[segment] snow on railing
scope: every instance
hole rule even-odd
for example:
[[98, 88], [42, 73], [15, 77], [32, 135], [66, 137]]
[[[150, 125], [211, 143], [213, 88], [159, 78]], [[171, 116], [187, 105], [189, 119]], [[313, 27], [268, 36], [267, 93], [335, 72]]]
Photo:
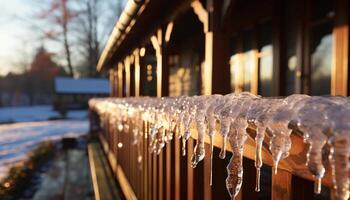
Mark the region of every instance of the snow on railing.
[[[97, 112], [101, 119], [101, 128], [108, 123], [115, 125], [111, 127], [120, 131], [131, 131], [133, 135], [133, 143], [137, 144], [144, 138], [149, 138], [149, 147], [152, 152], [159, 154], [166, 144], [174, 138], [181, 138], [183, 155], [186, 155], [186, 143], [191, 135], [191, 128], [194, 123], [198, 133], [198, 138], [191, 161], [192, 168], [196, 166], [199, 162], [203, 160], [205, 155], [204, 142], [204, 136], [207, 132], [210, 138], [211, 150], [213, 152], [213, 138], [216, 133], [216, 125], [218, 121], [223, 141], [219, 158], [225, 158], [226, 146], [226, 140], [230, 145], [233, 153], [227, 168], [228, 175], [226, 181], [227, 189], [232, 199], [238, 194], [242, 186], [243, 174], [243, 147], [248, 136], [246, 130], [250, 124], [257, 128], [255, 137], [256, 147], [255, 163], [256, 171], [256, 191], [260, 191], [260, 169], [263, 163], [261, 154], [265, 134], [270, 134], [270, 140], [269, 149], [273, 159], [275, 173], [277, 173], [279, 161], [288, 157], [292, 144], [290, 136], [292, 132], [291, 124], [303, 134], [304, 142], [309, 145], [306, 165], [315, 179], [315, 193], [320, 193], [322, 180], [326, 171], [322, 162], [323, 148], [327, 144], [330, 149], [328, 157], [332, 172], [332, 179], [336, 190], [336, 194], [339, 199], [349, 199], [350, 139], [350, 99], [346, 97], [325, 97], [302, 95], [292, 95], [285, 98], [264, 98], [245, 92], [238, 94], [199, 96], [187, 97], [189, 96], [156, 98], [146, 97], [114, 98], [91, 99], [89, 103], [91, 109]], [[143, 122], [149, 122], [149, 131], [143, 131]], [[142, 155], [139, 150], [137, 161], [142, 164]]]

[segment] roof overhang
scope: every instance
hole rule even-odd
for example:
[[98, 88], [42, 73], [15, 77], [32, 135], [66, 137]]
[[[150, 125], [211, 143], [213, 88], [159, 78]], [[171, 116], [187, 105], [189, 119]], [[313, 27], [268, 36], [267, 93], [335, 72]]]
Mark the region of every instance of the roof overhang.
[[109, 38], [101, 55], [97, 66], [97, 70], [108, 69], [113, 67], [121, 60], [132, 52], [136, 48], [148, 41], [157, 28], [167, 24], [180, 11], [190, 7], [190, 3], [194, 0], [129, 0], [126, 5]]

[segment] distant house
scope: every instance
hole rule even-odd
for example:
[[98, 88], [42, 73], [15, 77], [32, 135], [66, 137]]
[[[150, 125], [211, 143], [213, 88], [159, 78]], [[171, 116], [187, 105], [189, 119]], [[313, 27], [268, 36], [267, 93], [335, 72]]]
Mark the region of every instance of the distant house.
[[55, 110], [83, 109], [87, 108], [87, 103], [90, 98], [95, 97], [104, 97], [109, 96], [110, 88], [110, 84], [108, 79], [96, 78], [86, 78], [76, 79], [68, 77], [56, 77], [54, 83], [55, 97], [54, 106]]

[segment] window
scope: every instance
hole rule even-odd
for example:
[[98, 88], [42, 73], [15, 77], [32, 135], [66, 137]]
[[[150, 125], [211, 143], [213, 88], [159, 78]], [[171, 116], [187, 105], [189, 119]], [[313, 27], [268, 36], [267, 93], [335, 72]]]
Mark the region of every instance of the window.
[[266, 21], [258, 26], [242, 31], [240, 35], [231, 39], [230, 75], [231, 75], [231, 85], [232, 91], [238, 92], [247, 91], [259, 94], [265, 96], [272, 96], [273, 72], [273, 57], [272, 34], [272, 27], [270, 21]]
[[285, 46], [282, 57], [283, 55], [284, 60], [282, 61], [283, 65], [281, 67], [283, 71], [283, 81], [282, 79], [283, 87], [283, 95], [290, 95], [296, 92], [297, 89], [296, 86], [297, 75], [296, 77], [297, 70], [302, 66], [297, 66], [298, 60], [296, 53], [297, 36], [298, 24], [295, 14], [298, 10], [296, 1], [286, 1], [284, 8], [284, 21], [283, 25], [284, 31], [283, 30], [284, 35], [283, 35], [285, 42]]
[[310, 88], [310, 95], [323, 95], [330, 94], [331, 88], [331, 79], [332, 57], [332, 46], [333, 48], [332, 40], [333, 18], [335, 14], [334, 11], [333, 1], [329, 0], [312, 0], [311, 7], [310, 36], [310, 71], [311, 75], [310, 80], [311, 87]]
[[259, 91], [258, 93], [263, 96], [271, 96], [272, 94], [273, 80], [273, 56], [272, 35], [272, 27], [270, 23], [265, 23], [260, 26], [259, 42], [259, 55], [258, 53], [259, 61], [259, 84], [258, 82]]

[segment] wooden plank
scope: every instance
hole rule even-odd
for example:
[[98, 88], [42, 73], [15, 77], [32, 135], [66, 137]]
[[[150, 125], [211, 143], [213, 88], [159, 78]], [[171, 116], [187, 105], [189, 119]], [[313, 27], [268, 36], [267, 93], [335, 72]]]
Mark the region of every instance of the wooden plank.
[[137, 200], [137, 198], [128, 180], [125, 175], [122, 168], [119, 166], [118, 165], [117, 172], [118, 180], [121, 188], [127, 200], [128, 199], [133, 200]]
[[194, 189], [193, 182], [193, 168], [191, 166], [191, 157], [193, 153], [193, 149], [194, 143], [192, 138], [190, 138], [187, 143], [187, 152], [186, 156], [187, 160], [187, 194], [187, 198], [188, 200], [192, 200], [193, 198], [193, 187]]
[[243, 181], [241, 191], [241, 195], [242, 199], [258, 199], [258, 193], [254, 191], [255, 186], [256, 182], [255, 180], [256, 176], [256, 169], [254, 165], [254, 162], [255, 161], [244, 158], [243, 161]]
[[174, 137], [175, 141], [174, 143], [175, 145], [175, 167], [174, 165], [175, 171], [175, 180], [174, 178], [175, 184], [174, 182], [175, 188], [175, 200], [180, 200], [180, 184], [181, 180], [180, 173], [180, 161], [181, 151], [180, 144], [180, 140], [176, 138], [177, 136]]
[[272, 175], [272, 195], [271, 193], [272, 200], [286, 200], [291, 199], [292, 195], [292, 190], [291, 186], [292, 180], [292, 175], [290, 172], [283, 170], [279, 170], [277, 175]]
[[166, 200], [171, 200], [172, 195], [171, 193], [172, 185], [173, 187], [172, 180], [175, 177], [172, 177], [171, 170], [174, 166], [171, 164], [173, 164], [172, 159], [172, 148], [173, 142], [169, 142], [168, 144], [167, 142], [165, 149], [166, 147], [166, 179], [165, 184], [166, 190], [165, 197], [166, 195]]
[[127, 56], [124, 61], [125, 77], [125, 86], [122, 86], [126, 88], [125, 90], [126, 92], [126, 97], [129, 97], [130, 95], [130, 65], [131, 65], [130, 61], [130, 57], [128, 56]]
[[164, 191], [164, 186], [163, 177], [164, 179], [163, 172], [163, 158], [164, 160], [163, 156], [164, 152], [163, 150], [158, 156], [158, 169], [157, 174], [158, 172], [158, 188], [157, 186], [158, 194], [158, 199], [161, 200], [159, 199], [164, 199], [163, 193]]
[[[147, 152], [148, 168], [148, 185], [147, 189], [148, 193], [148, 199], [151, 200], [152, 198], [153, 191], [152, 187], [153, 179], [153, 157], [150, 151], [149, 150], [149, 138], [147, 138], [147, 142], [148, 140], [146, 147], [147, 145]], [[147, 122], [147, 126], [149, 127], [149, 125]]]
[[229, 40], [228, 33], [222, 30], [221, 24], [223, 1], [212, 0], [207, 2], [207, 9], [209, 12], [210, 25], [209, 29], [213, 31], [212, 67], [212, 94], [227, 94], [231, 92], [230, 81], [230, 66], [228, 61], [230, 60], [230, 44]]
[[199, 163], [198, 163], [196, 167], [196, 168], [193, 169], [193, 199], [205, 199], [204, 192], [205, 194], [204, 187], [204, 163], [203, 161]]
[[212, 198], [212, 189], [210, 185], [210, 173], [211, 169], [210, 162], [210, 146], [209, 144], [205, 144], [205, 147], [206, 155], [203, 162], [204, 162], [204, 168], [203, 173], [204, 179], [203, 184], [204, 196], [204, 200], [211, 200]]
[[136, 97], [140, 96], [140, 50], [138, 47], [134, 52], [135, 62], [134, 60], [135, 71], [135, 75], [134, 73], [135, 79], [135, 95]]
[[310, 181], [294, 176], [292, 178], [292, 192], [291, 190], [292, 196], [290, 197], [294, 200], [303, 200], [314, 199], [314, 185], [312, 181]]
[[118, 63], [118, 67], [117, 65], [118, 69], [118, 97], [122, 97], [123, 95], [123, 65], [122, 63]]
[[281, 79], [283, 71], [282, 72], [283, 60], [281, 59], [283, 52], [284, 48], [281, 48], [282, 44], [281, 33], [282, 35], [282, 26], [283, 28], [281, 16], [283, 16], [283, 5], [282, 1], [278, 0], [274, 0], [273, 3], [273, 12], [272, 21], [273, 25], [272, 30], [273, 30], [272, 34], [273, 52], [273, 70], [272, 91], [272, 96], [280, 96], [282, 93], [282, 84]]
[[157, 191], [158, 187], [157, 180], [157, 155], [153, 153], [152, 154], [152, 171], [153, 169], [152, 174], [152, 198], [153, 200], [157, 200]]
[[227, 152], [226, 157], [225, 159], [220, 159], [218, 156], [220, 152], [220, 148], [214, 148], [213, 165], [213, 181], [211, 197], [213, 200], [220, 199], [231, 199], [229, 194], [226, 188], [226, 183], [225, 181], [227, 177], [227, 173], [226, 168], [229, 162], [229, 160], [231, 156], [231, 152]]
[[347, 0], [336, 0], [335, 3], [336, 14], [335, 21], [335, 26], [333, 29], [333, 41], [334, 45], [333, 50], [332, 64], [331, 87], [331, 95], [342, 95], [346, 96], [348, 92], [348, 64], [349, 50], [348, 52], [349, 44], [349, 33], [348, 10], [349, 4]]
[[103, 156], [103, 152], [100, 145], [96, 142], [92, 142], [88, 144], [88, 152], [91, 174], [95, 197], [96, 200], [104, 199], [108, 200], [109, 199], [120, 199], [120, 194], [118, 194], [118, 189], [116, 184], [113, 180], [113, 175], [105, 157]]

